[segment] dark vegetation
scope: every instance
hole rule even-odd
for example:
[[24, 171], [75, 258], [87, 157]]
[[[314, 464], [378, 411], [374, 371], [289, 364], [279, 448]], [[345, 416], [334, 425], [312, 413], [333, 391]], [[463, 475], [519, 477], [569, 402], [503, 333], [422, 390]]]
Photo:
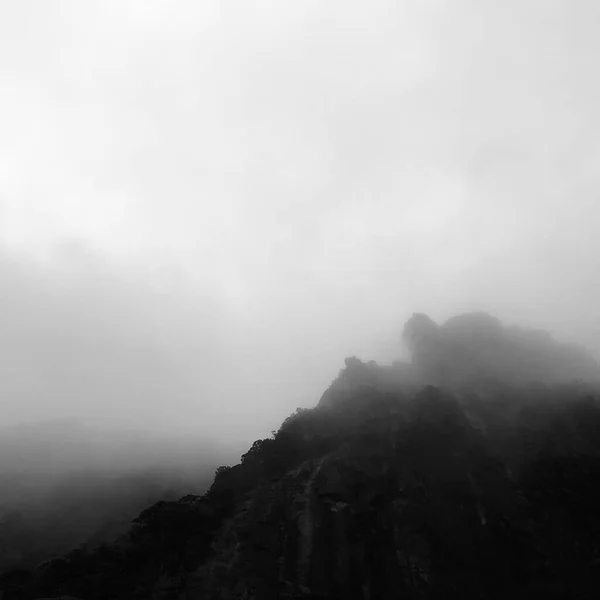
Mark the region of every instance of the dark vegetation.
[[297, 409], [271, 437], [256, 441], [236, 466], [219, 468], [207, 493], [160, 502], [143, 511], [116, 542], [93, 549], [82, 548], [30, 571], [12, 571], [0, 583], [6, 600], [68, 595], [84, 599], [268, 599], [275, 598], [336, 599], [457, 598], [464, 599], [563, 598], [597, 598], [600, 582], [600, 406], [597, 399], [597, 372], [593, 359], [582, 349], [559, 345], [546, 335], [507, 329], [488, 316], [477, 314], [450, 321], [441, 327], [420, 315], [408, 322], [405, 333], [414, 362], [384, 367], [351, 358], [314, 409]]

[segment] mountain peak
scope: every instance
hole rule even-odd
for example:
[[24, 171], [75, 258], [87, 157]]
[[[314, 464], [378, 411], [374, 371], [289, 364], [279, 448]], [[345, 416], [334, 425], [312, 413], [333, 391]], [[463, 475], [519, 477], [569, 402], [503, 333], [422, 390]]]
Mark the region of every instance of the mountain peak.
[[525, 384], [533, 381], [551, 383], [579, 381], [600, 381], [600, 368], [591, 353], [581, 347], [555, 341], [548, 333], [515, 327], [506, 327], [496, 318], [486, 312], [470, 312], [450, 318], [440, 326], [423, 313], [416, 313], [406, 322], [403, 333], [403, 340], [412, 356], [412, 365], [416, 374], [425, 382], [450, 385], [488, 383], [492, 381], [514, 384]]
[[[7, 600], [64, 594], [85, 598], [188, 600], [245, 600], [441, 598], [456, 599], [595, 598], [599, 586], [600, 523], [597, 507], [600, 502], [600, 410], [595, 387], [564, 383], [588, 366], [586, 354], [537, 333], [505, 327], [491, 315], [470, 312], [438, 325], [424, 314], [412, 315], [403, 335], [412, 352], [412, 362], [381, 365], [351, 356], [316, 408], [296, 410], [271, 437], [255, 441], [237, 465], [219, 467], [210, 490], [203, 496], [187, 496], [176, 502], [161, 502], [140, 513], [131, 532], [117, 543], [93, 552], [77, 551], [26, 576], [17, 584], [2, 583]], [[526, 376], [542, 382], [534, 386], [523, 385]]]

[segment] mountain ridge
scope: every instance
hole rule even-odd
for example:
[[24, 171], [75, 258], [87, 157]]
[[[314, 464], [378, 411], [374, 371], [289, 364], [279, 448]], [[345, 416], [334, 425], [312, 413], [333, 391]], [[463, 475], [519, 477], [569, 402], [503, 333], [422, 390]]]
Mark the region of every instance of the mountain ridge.
[[[597, 382], [571, 376], [594, 372], [585, 354], [581, 364], [561, 345], [557, 356], [569, 366], [543, 380], [506, 376], [506, 365], [493, 362], [506, 355], [495, 351], [481, 354], [477, 369], [462, 368], [475, 354], [455, 352], [456, 332], [470, 351], [487, 338], [491, 348], [506, 331], [499, 322], [478, 315], [453, 321], [447, 338], [431, 320], [408, 321], [413, 362], [382, 366], [351, 357], [314, 409], [297, 409], [272, 437], [256, 441], [236, 466], [219, 468], [207, 494], [154, 505], [139, 514], [130, 533], [114, 544], [92, 552], [77, 551], [2, 585], [5, 600], [67, 594], [80, 598], [179, 600], [226, 600], [315, 599], [383, 600], [399, 598], [594, 598], [600, 582], [600, 517], [596, 508], [600, 500], [600, 408]], [[536, 336], [550, 352], [540, 362], [542, 373], [556, 363], [552, 338]], [[532, 337], [524, 333], [526, 347]]]

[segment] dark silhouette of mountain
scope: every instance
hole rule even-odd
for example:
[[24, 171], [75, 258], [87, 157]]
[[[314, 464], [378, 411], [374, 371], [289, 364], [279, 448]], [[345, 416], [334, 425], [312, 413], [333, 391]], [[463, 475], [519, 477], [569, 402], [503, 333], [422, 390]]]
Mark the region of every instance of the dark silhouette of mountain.
[[12, 572], [3, 578], [4, 600], [68, 596], [84, 599], [321, 599], [348, 600], [437, 599], [596, 599], [600, 585], [600, 410], [593, 362], [586, 352], [556, 343], [546, 335], [507, 328], [487, 315], [465, 315], [439, 327], [425, 316], [412, 317], [404, 332], [414, 360], [385, 367], [351, 358], [314, 409], [297, 409], [270, 438], [256, 441], [236, 466], [219, 468], [208, 493], [156, 504], [142, 512], [126, 535], [93, 551], [81, 549], [29, 572]]

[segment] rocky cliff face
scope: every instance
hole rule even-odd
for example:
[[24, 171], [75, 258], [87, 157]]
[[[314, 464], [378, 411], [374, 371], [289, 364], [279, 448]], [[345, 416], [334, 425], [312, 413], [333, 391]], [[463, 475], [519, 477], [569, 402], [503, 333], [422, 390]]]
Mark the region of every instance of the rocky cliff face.
[[38, 573], [18, 576], [5, 586], [5, 600], [68, 594], [81, 598], [139, 598], [172, 600], [258, 600], [283, 599], [382, 600], [402, 598], [481, 599], [548, 598], [596, 598], [600, 583], [600, 408], [593, 388], [585, 384], [519, 385], [497, 382], [443, 386], [423, 385], [409, 364], [383, 368], [349, 358], [345, 368], [314, 410], [298, 410], [271, 439], [258, 440], [235, 467], [219, 469], [209, 494], [158, 505], [141, 514], [133, 534], [99, 553], [72, 555]]

